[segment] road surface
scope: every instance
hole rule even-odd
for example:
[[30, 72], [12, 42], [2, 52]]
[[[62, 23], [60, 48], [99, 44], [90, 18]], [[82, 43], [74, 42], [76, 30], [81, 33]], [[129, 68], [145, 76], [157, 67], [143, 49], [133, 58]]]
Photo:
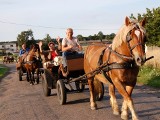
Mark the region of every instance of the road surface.
[[[18, 77], [17, 72], [15, 68], [15, 63], [5, 65], [11, 69], [6, 76], [0, 79], [0, 120], [121, 120], [120, 116], [116, 116], [112, 114], [111, 107], [109, 103], [109, 98], [107, 86], [105, 86], [105, 94], [103, 100], [97, 102], [98, 108], [96, 111], [90, 109], [89, 97], [89, 93], [87, 89], [81, 93], [76, 92], [67, 94], [67, 105], [60, 105], [57, 98], [56, 90], [52, 90], [51, 96], [45, 97], [42, 90], [41, 82], [37, 85], [30, 85], [24, 78], [23, 81], [18, 81]], [[140, 85], [137, 85], [133, 92], [133, 98], [135, 105], [136, 111], [138, 115], [140, 120], [160, 120], [160, 90]], [[117, 99], [120, 107], [122, 102], [122, 97], [116, 92]], [[131, 119], [131, 115], [129, 118]]]

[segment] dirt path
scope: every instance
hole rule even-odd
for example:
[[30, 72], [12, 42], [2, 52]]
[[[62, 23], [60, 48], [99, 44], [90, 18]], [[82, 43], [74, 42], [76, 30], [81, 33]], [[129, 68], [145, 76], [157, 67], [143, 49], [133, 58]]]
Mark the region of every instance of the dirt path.
[[[18, 81], [17, 71], [15, 69], [15, 64], [7, 64], [10, 70], [8, 75], [0, 79], [0, 120], [99, 120], [120, 120], [120, 116], [114, 116], [110, 107], [107, 86], [105, 86], [105, 95], [103, 100], [97, 102], [98, 110], [94, 111], [90, 110], [89, 101], [89, 94], [88, 89], [82, 93], [69, 93], [67, 96], [67, 105], [59, 105], [56, 94], [56, 90], [52, 90], [52, 95], [48, 97], [44, 97], [42, 89], [41, 84], [31, 86], [26, 80]], [[159, 120], [160, 116], [160, 90], [153, 89], [145, 86], [137, 85], [133, 93], [133, 98], [135, 105], [136, 111], [139, 116], [140, 120]], [[122, 98], [117, 92], [117, 99], [120, 107], [121, 106]]]

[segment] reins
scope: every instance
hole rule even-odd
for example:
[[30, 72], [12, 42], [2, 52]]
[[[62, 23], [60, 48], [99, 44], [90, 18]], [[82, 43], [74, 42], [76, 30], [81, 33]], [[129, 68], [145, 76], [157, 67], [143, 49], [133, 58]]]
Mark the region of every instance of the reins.
[[[71, 79], [67, 82], [71, 82], [72, 80], [72, 82], [76, 81], [80, 79], [86, 79], [94, 77], [96, 74], [102, 73], [107, 80], [112, 84], [113, 84], [111, 78], [104, 72], [108, 72], [113, 69], [126, 69], [133, 68], [134, 64], [132, 63], [128, 63], [126, 62], [122, 64], [123, 63], [115, 63], [109, 64], [109, 61], [111, 52], [115, 53], [116, 55], [122, 59], [125, 58], [131, 59], [132, 60], [131, 58], [120, 54], [114, 51], [109, 47], [105, 47], [107, 48], [103, 49], [99, 58], [98, 65], [98, 67], [94, 70], [79, 77], [77, 78]], [[108, 59], [107, 61], [103, 63], [103, 57], [106, 49], [109, 49], [110, 50], [109, 54]], [[87, 76], [88, 75], [90, 76]]]
[[[111, 49], [113, 48], [110, 47], [106, 47], [101, 53], [101, 54], [99, 58], [98, 65], [101, 72], [108, 81], [112, 84], [113, 84], [111, 78], [105, 73], [108, 72], [113, 69], [129, 69], [134, 67], [135, 66], [133, 61], [133, 57], [130, 57], [120, 54], [117, 52]], [[119, 57], [120, 59], [124, 61], [124, 63], [120, 63], [112, 62], [114, 63], [109, 63], [111, 53], [113, 53]], [[103, 57], [106, 50], [106, 49], [109, 50], [109, 53], [107, 61], [103, 63]], [[124, 59], [129, 59], [130, 61], [131, 62], [127, 62], [123, 59], [126, 58]]]

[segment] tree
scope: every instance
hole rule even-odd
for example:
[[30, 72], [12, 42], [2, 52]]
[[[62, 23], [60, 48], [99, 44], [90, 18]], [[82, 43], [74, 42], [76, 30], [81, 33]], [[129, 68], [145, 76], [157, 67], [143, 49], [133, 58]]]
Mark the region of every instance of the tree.
[[77, 35], [77, 37], [79, 41], [83, 41], [84, 40], [82, 35]]
[[97, 35], [99, 38], [102, 43], [103, 36], [104, 36], [102, 31], [99, 31]]
[[52, 39], [49, 34], [48, 35], [47, 33], [45, 38], [43, 38], [43, 44], [42, 49], [46, 50], [50, 49], [48, 47], [48, 43], [52, 41]]
[[27, 30], [29, 31], [23, 31], [19, 34], [18, 35], [17, 40], [19, 49], [20, 47], [21, 49], [22, 44], [25, 43], [26, 43], [27, 47], [30, 47], [31, 44], [35, 43], [35, 42], [32, 30]]
[[[139, 14], [138, 15], [137, 19], [139, 20], [143, 20], [141, 19], [146, 18], [147, 22], [146, 26], [145, 26], [147, 33], [147, 44], [149, 45], [153, 45], [160, 46], [160, 7], [156, 8], [155, 8], [151, 10], [147, 8], [146, 9], [146, 13], [142, 14], [143, 15]], [[134, 14], [130, 15], [133, 16], [133, 15]]]
[[49, 34], [47, 34], [45, 38], [43, 40], [47, 43], [51, 42], [52, 39], [51, 38]]
[[116, 34], [114, 33], [109, 34], [111, 35], [106, 35], [105, 38], [106, 39], [110, 41], [114, 39], [112, 38], [114, 38]]

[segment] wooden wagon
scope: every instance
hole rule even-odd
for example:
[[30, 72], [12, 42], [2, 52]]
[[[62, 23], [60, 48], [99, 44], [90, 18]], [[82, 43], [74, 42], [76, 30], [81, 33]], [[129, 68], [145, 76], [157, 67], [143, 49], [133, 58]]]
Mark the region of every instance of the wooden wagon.
[[[51, 94], [51, 89], [57, 89], [57, 93], [58, 99], [60, 104], [65, 104], [67, 100], [67, 93], [70, 92], [74, 91], [81, 92], [85, 89], [85, 85], [89, 85], [88, 84], [84, 70], [83, 64], [84, 62], [84, 54], [77, 56], [68, 56], [67, 58], [68, 72], [66, 73], [63, 72], [61, 68], [63, 66], [59, 65], [54, 65], [54, 61], [52, 62], [44, 63], [44, 66], [42, 70], [41, 68], [42, 76], [42, 83], [43, 91], [45, 96], [50, 96]], [[104, 88], [103, 83], [102, 83], [97, 80], [95, 80], [95, 84], [97, 85], [98, 84], [100, 89], [97, 92], [97, 100], [101, 100], [103, 98], [104, 94]], [[75, 88], [77, 89], [73, 89], [72, 86], [70, 86], [70, 83], [75, 83]], [[66, 84], [68, 87], [68, 84], [71, 88], [71, 90], [69, 90], [66, 88]]]

